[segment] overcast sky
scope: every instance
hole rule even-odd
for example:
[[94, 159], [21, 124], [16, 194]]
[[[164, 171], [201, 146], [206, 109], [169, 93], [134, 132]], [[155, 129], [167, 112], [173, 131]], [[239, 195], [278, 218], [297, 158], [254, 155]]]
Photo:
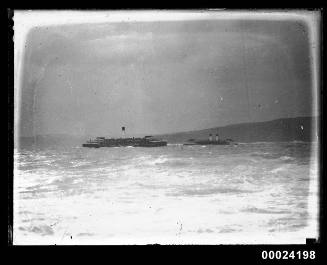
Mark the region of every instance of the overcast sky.
[[312, 86], [310, 64], [309, 36], [307, 25], [300, 21], [238, 20], [194, 20], [196, 21], [147, 22], [91, 24], [33, 28], [28, 35], [25, 53], [24, 73], [21, 93], [20, 134], [26, 136], [37, 134], [55, 134], [60, 133], [78, 135], [111, 136], [120, 135], [121, 126], [125, 126], [129, 135], [142, 133], [151, 134], [203, 129], [237, 123], [263, 121], [286, 117], [307, 116], [312, 115]]

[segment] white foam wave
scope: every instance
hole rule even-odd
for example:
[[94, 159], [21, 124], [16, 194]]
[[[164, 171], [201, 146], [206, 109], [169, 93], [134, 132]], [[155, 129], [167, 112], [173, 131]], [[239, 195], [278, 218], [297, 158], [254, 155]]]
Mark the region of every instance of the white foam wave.
[[293, 160], [295, 159], [289, 156], [282, 156], [278, 159], [285, 161], [292, 160]]
[[274, 169], [269, 172], [273, 173], [278, 173], [283, 171], [287, 171], [289, 169], [290, 165], [286, 164], [288, 165], [283, 165]]
[[151, 165], [153, 165], [162, 164], [170, 160], [168, 158], [164, 156], [161, 156], [153, 160], [147, 161], [146, 164]]

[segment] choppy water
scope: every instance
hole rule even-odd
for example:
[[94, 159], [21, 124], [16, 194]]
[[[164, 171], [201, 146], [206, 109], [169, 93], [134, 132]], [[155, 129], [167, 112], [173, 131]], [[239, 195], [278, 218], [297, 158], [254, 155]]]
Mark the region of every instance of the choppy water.
[[190, 146], [172, 145], [156, 148], [105, 148], [95, 149], [58, 146], [46, 149], [29, 149], [15, 150], [14, 193], [14, 244], [107, 244], [174, 243], [226, 244], [235, 243], [304, 243], [306, 237], [315, 237], [317, 233], [318, 168], [316, 152], [317, 148], [316, 144], [306, 143], [253, 143], [234, 146]]

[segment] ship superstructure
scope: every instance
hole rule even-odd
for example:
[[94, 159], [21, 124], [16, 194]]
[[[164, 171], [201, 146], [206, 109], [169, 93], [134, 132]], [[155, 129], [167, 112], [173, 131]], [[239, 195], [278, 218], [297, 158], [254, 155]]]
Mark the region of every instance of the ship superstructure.
[[[138, 137], [132, 137], [126, 138], [124, 137], [119, 138], [115, 138], [95, 137], [97, 138], [93, 140], [91, 139], [82, 145], [84, 146], [82, 147], [91, 147], [95, 148], [106, 147], [121, 147], [125, 146], [140, 147], [154, 147], [167, 146], [167, 141], [160, 140], [155, 138], [152, 136], [146, 136], [142, 138]], [[123, 136], [125, 135], [125, 127], [122, 127]]]

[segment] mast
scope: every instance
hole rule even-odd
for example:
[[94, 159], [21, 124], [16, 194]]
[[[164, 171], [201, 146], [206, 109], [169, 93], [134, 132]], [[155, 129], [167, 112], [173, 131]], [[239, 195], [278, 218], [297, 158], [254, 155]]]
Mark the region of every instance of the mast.
[[125, 126], [123, 126], [122, 129], [122, 138], [125, 138]]

